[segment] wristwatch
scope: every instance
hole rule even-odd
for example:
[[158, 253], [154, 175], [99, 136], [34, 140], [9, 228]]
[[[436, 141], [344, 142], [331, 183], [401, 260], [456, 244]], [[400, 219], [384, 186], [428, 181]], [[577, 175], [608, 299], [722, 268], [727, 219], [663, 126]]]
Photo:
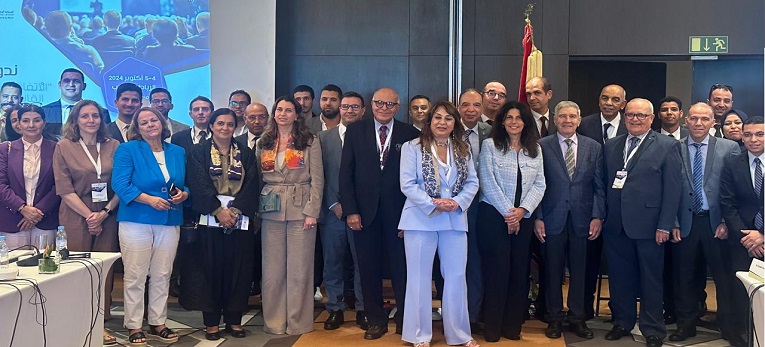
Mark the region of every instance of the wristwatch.
[[23, 209], [23, 208], [27, 206], [26, 202], [25, 204], [24, 202], [17, 210], [17, 212], [21, 212]]
[[112, 214], [112, 210], [107, 207], [105, 207], [101, 210], [107, 213], [107, 215], [111, 215]]

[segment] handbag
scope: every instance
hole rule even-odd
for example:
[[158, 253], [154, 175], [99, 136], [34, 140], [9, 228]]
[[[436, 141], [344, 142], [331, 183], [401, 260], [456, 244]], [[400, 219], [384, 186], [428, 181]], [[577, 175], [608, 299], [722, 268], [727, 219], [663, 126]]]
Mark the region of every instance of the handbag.
[[280, 196], [269, 188], [264, 188], [259, 198], [259, 213], [276, 212], [280, 211]]

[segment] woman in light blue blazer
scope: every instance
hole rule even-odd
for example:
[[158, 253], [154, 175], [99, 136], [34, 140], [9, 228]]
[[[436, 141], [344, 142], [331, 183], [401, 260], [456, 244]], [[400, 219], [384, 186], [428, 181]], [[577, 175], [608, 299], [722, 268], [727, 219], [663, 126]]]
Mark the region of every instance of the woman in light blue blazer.
[[435, 253], [437, 249], [441, 260], [441, 272], [445, 281], [442, 302], [444, 331], [447, 344], [477, 347], [477, 341], [472, 340], [467, 305], [467, 289], [465, 273], [467, 258], [467, 210], [478, 190], [478, 181], [468, 142], [464, 141], [465, 132], [457, 108], [445, 100], [433, 105], [419, 139], [410, 140], [401, 147], [400, 188], [407, 198], [398, 228], [404, 231], [404, 238], [407, 267], [406, 305], [404, 309], [404, 322], [402, 340], [413, 343], [415, 347], [428, 347], [432, 336], [432, 314], [431, 277]]
[[483, 141], [479, 161], [479, 177], [482, 196], [478, 214], [479, 245], [486, 282], [484, 300], [484, 338], [490, 342], [497, 342], [501, 335], [512, 340], [519, 340], [527, 301], [527, 287], [530, 257], [529, 249], [533, 228], [533, 221], [530, 217], [541, 201], [546, 187], [544, 175], [541, 148], [538, 144], [539, 134], [536, 129], [536, 123], [527, 105], [515, 101], [508, 101], [498, 112], [492, 127], [491, 137]]
[[124, 266], [124, 326], [129, 329], [130, 346], [146, 344], [146, 337], [142, 330], [144, 291], [147, 274], [150, 278], [148, 289], [148, 313], [149, 333], [167, 344], [177, 341], [178, 335], [165, 326], [170, 275], [180, 235], [179, 227], [182, 222], [182, 204], [189, 196], [185, 183], [185, 169], [184, 148], [163, 141], [171, 135], [163, 116], [152, 108], [143, 107], [134, 114], [128, 132], [129, 141], [118, 146], [114, 155], [112, 178], [113, 191], [121, 198], [117, 216], [119, 224], [119, 238]]

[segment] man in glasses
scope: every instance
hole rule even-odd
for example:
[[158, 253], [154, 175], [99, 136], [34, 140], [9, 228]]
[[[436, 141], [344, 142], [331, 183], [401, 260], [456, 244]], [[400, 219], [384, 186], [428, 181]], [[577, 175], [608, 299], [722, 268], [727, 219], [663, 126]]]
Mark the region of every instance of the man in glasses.
[[237, 120], [237, 128], [234, 132], [234, 137], [242, 135], [246, 133], [247, 129], [245, 126], [244, 116], [246, 107], [251, 103], [251, 96], [245, 91], [240, 89], [232, 92], [229, 97], [229, 108], [236, 114]]
[[713, 129], [710, 129], [710, 134], [712, 134], [716, 137], [723, 137], [722, 132], [721, 119], [722, 115], [733, 107], [733, 88], [730, 86], [722, 84], [715, 84], [710, 87], [709, 96], [708, 94], [707, 104], [712, 107], [715, 115], [715, 124]]
[[318, 116], [313, 111], [313, 105], [315, 96], [313, 88], [307, 85], [299, 85], [293, 89], [293, 97], [300, 105], [303, 118], [307, 120]]
[[735, 271], [748, 271], [753, 256], [762, 260], [765, 249], [763, 242], [763, 194], [765, 184], [763, 180], [764, 164], [764, 145], [765, 128], [762, 117], [752, 117], [743, 123], [743, 142], [747, 151], [726, 161], [722, 172], [720, 186], [720, 203], [723, 217], [728, 228], [728, 249], [730, 262], [727, 274], [727, 280], [733, 287], [731, 295], [733, 304], [730, 328], [728, 332], [722, 331], [722, 338], [728, 340], [732, 346], [747, 346], [740, 335], [748, 328], [747, 323], [749, 309], [747, 292], [736, 277]]
[[179, 122], [170, 117], [169, 113], [173, 108], [172, 97], [169, 91], [164, 88], [155, 88], [150, 91], [150, 106], [160, 112], [165, 117], [171, 134], [191, 128], [187, 125]]
[[500, 107], [505, 103], [507, 96], [506, 88], [503, 84], [497, 81], [492, 81], [486, 84], [482, 92], [483, 98], [483, 113], [481, 116], [481, 121], [491, 124], [495, 118]]
[[324, 257], [323, 275], [327, 299], [326, 306], [329, 316], [324, 325], [324, 330], [333, 330], [338, 328], [345, 322], [343, 313], [347, 306], [347, 298], [344, 293], [345, 261], [350, 251], [354, 268], [353, 274], [356, 317], [356, 324], [364, 330], [369, 329], [369, 323], [365, 314], [360, 274], [354, 240], [354, 233], [343, 220], [344, 205], [339, 201], [339, 182], [337, 178], [339, 174], [346, 130], [349, 125], [362, 119], [365, 110], [363, 97], [355, 92], [347, 92], [343, 95], [340, 105], [340, 122], [338, 126], [318, 134], [321, 142], [325, 182], [321, 215], [319, 219], [322, 235], [321, 239]]
[[374, 93], [371, 106], [374, 117], [363, 119], [348, 126], [345, 135], [339, 175], [339, 191], [343, 214], [349, 227], [354, 233], [354, 239], [360, 272], [364, 308], [370, 327], [365, 334], [364, 339], [378, 339], [388, 332], [388, 315], [384, 308], [382, 291], [383, 261], [387, 258], [390, 262], [390, 270], [397, 308], [394, 319], [399, 333], [403, 327], [403, 317], [406, 286], [406, 265], [403, 238], [398, 237], [398, 224], [406, 198], [401, 192], [399, 183], [400, 149], [402, 144], [419, 136], [419, 131], [410, 125], [394, 119], [400, 104], [398, 92], [390, 88], [382, 88]]
[[413, 126], [418, 130], [422, 131], [428, 113], [430, 109], [430, 100], [427, 96], [418, 94], [411, 98], [409, 104], [409, 116], [411, 120]]
[[175, 144], [182, 147], [189, 153], [193, 145], [210, 138], [211, 134], [210, 130], [208, 126], [210, 117], [214, 109], [214, 105], [209, 98], [202, 96], [197, 96], [189, 103], [189, 115], [193, 123], [193, 127], [174, 133], [171, 137], [171, 143]]
[[604, 151], [607, 215], [603, 227], [604, 247], [608, 261], [611, 306], [614, 318], [613, 327], [605, 336], [605, 340], [616, 340], [628, 335], [635, 325], [637, 315], [637, 298], [640, 298], [639, 328], [649, 347], [660, 347], [666, 335], [666, 328], [662, 318], [664, 244], [670, 240], [670, 233], [676, 226], [677, 213], [681, 197], [682, 171], [680, 155], [680, 142], [651, 130], [654, 114], [653, 106], [649, 100], [635, 98], [626, 105], [625, 122], [628, 133], [606, 142]]
[[7, 118], [5, 112], [14, 106], [19, 104], [23, 101], [22, 88], [18, 83], [10, 81], [2, 84], [0, 88], [0, 100], [1, 104], [0, 121], [0, 140], [4, 141], [6, 140], [5, 127], [5, 123]]
[[342, 95], [342, 90], [337, 86], [333, 84], [328, 84], [323, 87], [320, 93], [320, 107], [322, 111], [318, 117], [305, 118], [305, 123], [309, 128], [313, 134], [317, 134], [322, 131], [334, 128], [340, 124], [340, 103]]

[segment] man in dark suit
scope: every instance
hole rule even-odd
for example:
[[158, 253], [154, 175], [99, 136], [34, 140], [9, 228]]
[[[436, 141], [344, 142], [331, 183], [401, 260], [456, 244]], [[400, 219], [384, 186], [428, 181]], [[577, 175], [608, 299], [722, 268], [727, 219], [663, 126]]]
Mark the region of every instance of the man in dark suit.
[[118, 116], [115, 121], [107, 125], [107, 131], [108, 135], [121, 143], [128, 141], [127, 129], [129, 128], [133, 114], [141, 107], [142, 101], [142, 89], [133, 83], [123, 83], [117, 87], [115, 105], [118, 110]]
[[100, 52], [109, 51], [127, 51], [134, 52], [135, 48], [135, 40], [133, 37], [122, 34], [119, 30], [122, 18], [120, 13], [116, 11], [107, 11], [104, 15], [104, 24], [107, 30], [104, 34], [93, 39], [92, 46]]
[[321, 89], [320, 96], [320, 107], [322, 111], [318, 117], [306, 118], [305, 123], [309, 128], [313, 134], [318, 134], [319, 132], [331, 129], [337, 126], [341, 121], [339, 116], [340, 112], [340, 102], [343, 94], [341, 89], [337, 86], [333, 84], [328, 84]]
[[551, 84], [546, 77], [535, 77], [527, 81], [525, 88], [526, 90], [527, 101], [535, 120], [540, 137], [545, 137], [556, 132], [556, 126], [553, 120], [554, 114], [550, 113], [549, 102], [553, 94]]
[[347, 126], [361, 119], [365, 111], [363, 97], [355, 92], [346, 92], [342, 97], [340, 105], [340, 112], [341, 122], [337, 127], [318, 133], [321, 142], [325, 182], [322, 208], [320, 218], [324, 259], [323, 275], [327, 299], [326, 306], [329, 316], [324, 325], [324, 330], [333, 330], [339, 328], [344, 322], [343, 311], [348, 307], [344, 301], [344, 279], [346, 252], [349, 248], [354, 264], [354, 278], [356, 322], [362, 329], [369, 329], [369, 323], [365, 315], [361, 282], [354, 240], [354, 233], [343, 220], [343, 205], [340, 201], [338, 179], [345, 135]]
[[566, 315], [563, 309], [562, 285], [560, 279], [564, 277], [567, 262], [570, 276], [568, 299], [568, 317], [570, 328], [577, 336], [588, 339], [593, 338], [593, 332], [585, 325], [584, 298], [587, 242], [598, 238], [606, 215], [602, 148], [596, 141], [585, 136], [577, 136], [576, 129], [581, 119], [579, 105], [570, 101], [561, 101], [555, 108], [555, 121], [558, 133], [542, 138], [539, 142], [542, 149], [546, 184], [545, 196], [537, 210], [537, 218], [535, 222], [535, 234], [541, 243], [545, 264], [544, 276], [546, 280], [546, 318], [549, 323], [544, 335], [550, 338], [557, 338], [561, 336], [562, 322]]
[[398, 311], [394, 317], [397, 334], [402, 330], [406, 282], [406, 265], [403, 240], [398, 234], [398, 224], [406, 197], [400, 192], [399, 173], [400, 148], [402, 144], [419, 136], [419, 132], [412, 126], [394, 119], [399, 107], [400, 99], [395, 90], [384, 87], [375, 92], [372, 101], [373, 117], [359, 121], [349, 126], [345, 135], [339, 180], [340, 198], [348, 226], [353, 230], [361, 277], [365, 311], [371, 328], [365, 333], [364, 339], [378, 339], [388, 332], [388, 315], [384, 309], [382, 291], [383, 259], [389, 259], [391, 277]]
[[[728, 323], [736, 313], [732, 312], [731, 289], [726, 267], [728, 229], [722, 219], [719, 196], [720, 190], [720, 178], [724, 162], [740, 153], [739, 146], [735, 142], [710, 136], [709, 131], [714, 124], [713, 110], [706, 103], [698, 103], [690, 107], [686, 121], [690, 132], [688, 137], [681, 139], [681, 155], [684, 174], [682, 199], [678, 214], [680, 229], [673, 229], [673, 243], [672, 247], [674, 296], [667, 299], [675, 302], [675, 312], [677, 316], [678, 330], [669, 336], [670, 341], [682, 341], [696, 335], [696, 320], [698, 316], [698, 303], [704, 298], [697, 296], [702, 293], [706, 285], [706, 265], [708, 264], [715, 282], [718, 312], [717, 323], [723, 332], [729, 332]], [[699, 268], [703, 269], [703, 281], [699, 281]]]
[[209, 49], [210, 45], [210, 30], [209, 32], [210, 24], [210, 12], [200, 12], [196, 17], [195, 22], [198, 34], [187, 38], [186, 40], [186, 44], [194, 46], [197, 49]]
[[667, 332], [662, 318], [664, 243], [670, 239], [670, 232], [674, 227], [681, 195], [682, 171], [680, 155], [680, 142], [652, 131], [651, 126], [654, 117], [652, 104], [648, 100], [637, 98], [628, 102], [625, 113], [625, 123], [628, 132], [606, 142], [604, 153], [606, 176], [608, 214], [603, 228], [604, 246], [609, 266], [609, 281], [614, 322], [612, 330], [604, 336], [608, 340], [617, 340], [629, 334], [636, 322], [637, 297], [640, 297], [640, 329], [649, 347], [660, 347]]
[[[62, 73], [58, 85], [60, 92], [60, 99], [43, 106], [46, 117], [46, 132], [55, 135], [61, 135], [62, 124], [66, 121], [73, 106], [82, 99], [82, 94], [87, 85], [84, 80], [84, 75], [80, 70], [73, 68], [67, 68]], [[107, 124], [111, 122], [108, 111], [102, 109], [103, 118], [102, 123]]]
[[[578, 133], [593, 139], [603, 146], [605, 140], [627, 133], [623, 118], [620, 112], [626, 105], [626, 93], [620, 85], [609, 85], [602, 88], [599, 98], [599, 106], [600, 112], [583, 117], [581, 123], [577, 129]], [[586, 271], [585, 278], [585, 299], [584, 304], [585, 318], [589, 320], [594, 317], [595, 296], [597, 288], [597, 280], [601, 265], [603, 241], [602, 237], [588, 242]]]
[[244, 116], [245, 126], [248, 130], [248, 132], [237, 137], [236, 140], [240, 143], [246, 145], [251, 149], [254, 149], [256, 142], [262, 134], [268, 122], [269, 116], [267, 108], [262, 103], [254, 102], [246, 107]]
[[175, 120], [170, 117], [169, 113], [173, 108], [172, 97], [169, 91], [164, 88], [155, 88], [150, 91], [149, 99], [151, 107], [160, 112], [165, 118], [168, 121], [171, 134], [191, 128], [189, 126]]
[[721, 177], [720, 188], [720, 203], [724, 220], [728, 227], [729, 237], [729, 251], [727, 278], [733, 286], [732, 292], [734, 317], [730, 324], [732, 331], [724, 332], [722, 337], [735, 346], [742, 346], [740, 333], [744, 332], [748, 315], [743, 312], [749, 312], [746, 289], [739, 282], [735, 275], [735, 271], [747, 271], [750, 265], [752, 257], [763, 258], [763, 192], [764, 188], [763, 175], [765, 168], [762, 164], [765, 160], [763, 142], [765, 134], [765, 128], [762, 117], [753, 117], [745, 121], [743, 128], [743, 142], [747, 151], [726, 161]]
[[[482, 330], [479, 322], [481, 309], [483, 302], [483, 295], [484, 285], [481, 264], [481, 259], [478, 245], [476, 228], [478, 215], [478, 205], [481, 199], [477, 194], [468, 210], [468, 231], [467, 235], [468, 245], [468, 254], [466, 275], [469, 317], [471, 325], [471, 331], [475, 334], [480, 334]], [[467, 141], [470, 146], [472, 158], [477, 171], [479, 154], [482, 141], [489, 137], [491, 126], [484, 122], [480, 121], [483, 113], [483, 98], [480, 92], [471, 88], [466, 90], [460, 95], [458, 108], [465, 131]]]
[[689, 131], [687, 127], [680, 124], [683, 117], [682, 102], [679, 98], [672, 96], [667, 96], [659, 101], [658, 115], [661, 122], [661, 126], [660, 133], [663, 135], [669, 136], [677, 140], [688, 137]]
[[209, 120], [214, 109], [214, 105], [209, 98], [202, 96], [197, 96], [189, 103], [189, 115], [194, 123], [191, 128], [175, 133], [171, 137], [171, 143], [175, 144], [182, 147], [189, 153], [193, 145], [210, 138], [211, 134], [209, 127]]

